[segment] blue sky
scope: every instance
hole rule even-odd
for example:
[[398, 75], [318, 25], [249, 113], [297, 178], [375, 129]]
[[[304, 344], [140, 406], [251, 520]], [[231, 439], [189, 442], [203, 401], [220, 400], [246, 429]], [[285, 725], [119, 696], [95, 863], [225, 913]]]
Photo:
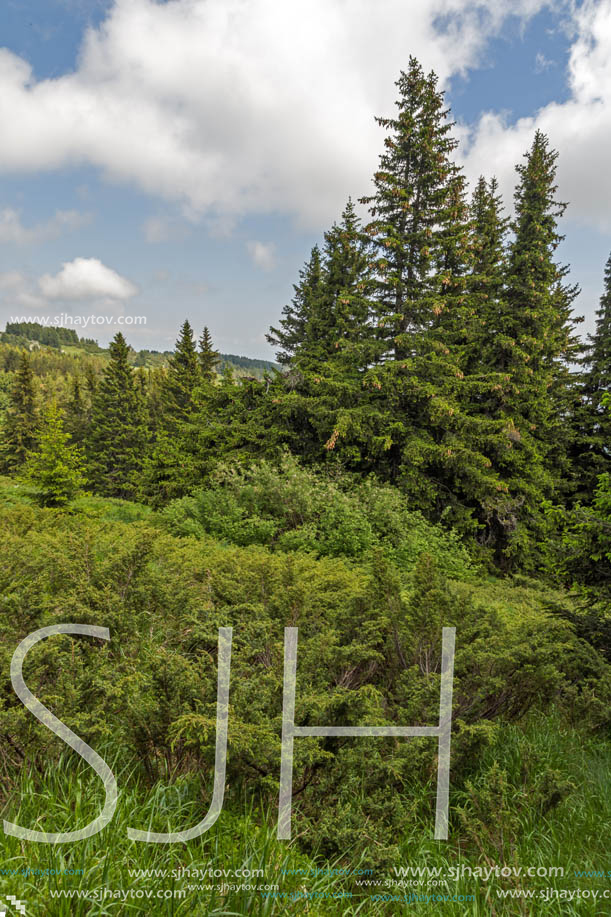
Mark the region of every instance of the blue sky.
[[[459, 126], [466, 174], [497, 173], [510, 206], [514, 166], [540, 125], [560, 152], [560, 194], [572, 202], [563, 227], [567, 237], [561, 253], [584, 290], [576, 306], [591, 327], [611, 238], [611, 192], [604, 167], [605, 139], [611, 139], [610, 109], [611, 1], [579, 3], [516, 0], [501, 11], [493, 0], [376, 0], [296, 0], [288, 5], [278, 0], [116, 0], [4, 0], [0, 18], [0, 218], [0, 319], [60, 315], [146, 316], [146, 326], [124, 330], [135, 347], [170, 349], [184, 316], [198, 329], [208, 324], [221, 351], [272, 358], [264, 336], [291, 295], [298, 270], [348, 197], [366, 194], [383, 136], [372, 117], [392, 110], [393, 81], [411, 53], [438, 71]], [[118, 328], [114, 326], [83, 331], [105, 343]]]

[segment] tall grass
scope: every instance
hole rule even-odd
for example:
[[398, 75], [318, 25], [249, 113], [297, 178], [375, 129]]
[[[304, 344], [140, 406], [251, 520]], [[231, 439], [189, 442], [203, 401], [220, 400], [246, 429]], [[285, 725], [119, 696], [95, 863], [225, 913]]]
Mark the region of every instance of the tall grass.
[[[391, 867], [364, 878], [380, 885], [360, 886], [357, 878], [333, 874], [343, 867], [357, 868], [366, 851], [366, 825], [352, 848], [332, 863], [299, 851], [299, 838], [289, 843], [276, 840], [275, 811], [246, 798], [229, 800], [214, 828], [188, 844], [157, 845], [132, 842], [127, 837], [127, 826], [163, 831], [176, 830], [198, 823], [207, 805], [202, 798], [201, 774], [146, 786], [136, 770], [115, 767], [121, 795], [113, 821], [98, 836], [66, 845], [35, 844], [4, 835], [1, 842], [0, 895], [13, 894], [27, 903], [27, 915], [85, 917], [91, 915], [251, 915], [261, 917], [284, 914], [337, 915], [435, 914], [478, 915], [560, 914], [575, 917], [609, 914], [611, 899], [562, 901], [503, 899], [496, 895], [501, 889], [586, 889], [602, 891], [610, 886], [609, 880], [574, 876], [574, 871], [607, 870], [611, 805], [608, 789], [610, 751], [603, 741], [586, 737], [557, 718], [540, 717], [523, 726], [504, 727], [502, 740], [478, 761], [470, 783], [452, 793], [452, 822], [449, 842], [433, 841], [431, 820], [406, 824], [397, 865], [435, 868], [500, 866], [563, 867], [565, 876], [475, 879], [467, 875], [454, 881], [443, 876], [406, 888], [385, 884], [399, 879]], [[99, 780], [68, 753], [41, 774], [24, 768], [2, 816], [23, 826], [52, 831], [71, 830], [97, 816], [103, 800]], [[155, 899], [115, 899], [52, 898], [51, 891], [102, 889], [120, 890], [185, 889], [185, 898]], [[231, 874], [226, 877], [130, 876], [130, 870], [179, 870], [222, 870]], [[282, 898], [266, 897], [257, 890], [215, 888], [219, 884], [278, 885]], [[463, 901], [397, 901], [409, 892], [421, 895], [463, 895]], [[7, 875], [6, 870], [83, 870], [75, 875]], [[421, 785], [405, 790], [414, 796], [414, 811], [423, 810], [418, 801], [435, 790]], [[233, 877], [238, 869], [263, 869], [262, 878]], [[528, 793], [538, 779], [544, 790], [535, 799]], [[546, 784], [554, 775], [545, 812]], [[376, 896], [392, 896], [394, 900], [376, 900]], [[331, 896], [351, 893], [351, 898]]]

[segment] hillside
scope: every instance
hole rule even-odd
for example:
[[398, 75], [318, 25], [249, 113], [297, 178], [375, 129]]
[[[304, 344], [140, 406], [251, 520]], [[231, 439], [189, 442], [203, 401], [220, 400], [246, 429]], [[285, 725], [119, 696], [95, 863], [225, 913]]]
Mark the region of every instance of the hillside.
[[[72, 867], [88, 861], [87, 875], [64, 875], [60, 887], [69, 890], [130, 882], [126, 869], [167, 868], [168, 862], [192, 869], [262, 866], [265, 882], [297, 902], [306, 874], [311, 894], [319, 892], [316, 914], [335, 915], [338, 894], [373, 915], [397, 914], [392, 864], [424, 863], [448, 876], [461, 864], [443, 913], [463, 917], [465, 896], [475, 891], [468, 872], [482, 862], [561, 866], [567, 873], [522, 880], [528, 890], [561, 889], [576, 881], [569, 865], [603, 862], [607, 842], [596, 826], [611, 819], [604, 777], [610, 762], [603, 728], [609, 667], [549, 606], [573, 607], [570, 595], [537, 582], [487, 576], [452, 536], [409, 511], [395, 493], [373, 485], [354, 495], [287, 464], [279, 473], [264, 465], [243, 479], [230, 479], [158, 513], [136, 503], [81, 495], [67, 511], [38, 508], [31, 490], [0, 480], [0, 521], [4, 535], [0, 661], [5, 672], [26, 620], [28, 631], [68, 620], [103, 625], [111, 630], [108, 647], [84, 638], [54, 637], [33, 653], [27, 667], [29, 688], [112, 764], [124, 800], [111, 828], [65, 851], [3, 838], [3, 859], [15, 868]], [[293, 830], [298, 843], [285, 846], [274, 837], [280, 764], [284, 626], [299, 626], [297, 720], [317, 724], [428, 724], [437, 720], [440, 625], [457, 627], [451, 784], [452, 830], [448, 844], [433, 843], [436, 743], [430, 739], [298, 740], [295, 747]], [[32, 729], [30, 713], [12, 701], [0, 716], [4, 761], [28, 760], [29, 768], [3, 785], [7, 820], [61, 832], [92, 819], [102, 803], [99, 781], [85, 765], [78, 765], [49, 730]], [[209, 804], [213, 770], [218, 627], [233, 627], [226, 794], [218, 824], [189, 845], [141, 845], [131, 850], [125, 835], [127, 825], [167, 832], [198, 823]], [[287, 914], [281, 901], [236, 889], [223, 898], [231, 913]], [[184, 913], [212, 913], [223, 900], [213, 884], [206, 890], [182, 878]], [[475, 896], [480, 905], [514, 885], [495, 875]], [[46, 891], [34, 878], [28, 881], [28, 901], [44, 906]], [[512, 903], [500, 900], [494, 912], [513, 916]], [[578, 885], [600, 893], [601, 881], [591, 877]], [[310, 510], [303, 524], [294, 515], [299, 501]], [[435, 905], [420, 904], [423, 914], [436, 914]]]
[[[0, 361], [7, 348], [26, 348], [30, 351], [46, 348], [64, 353], [70, 357], [78, 358], [86, 354], [106, 361], [109, 355], [108, 348], [101, 347], [92, 339], [80, 338], [73, 329], [61, 327], [50, 327], [35, 323], [7, 323], [4, 332], [0, 332]], [[219, 353], [220, 361], [218, 365], [218, 374], [230, 369], [236, 378], [248, 377], [262, 379], [266, 372], [271, 372], [278, 365], [270, 361], [238, 355]], [[137, 351], [131, 350], [130, 361], [134, 367], [152, 368], [166, 366], [172, 351], [143, 350]]]

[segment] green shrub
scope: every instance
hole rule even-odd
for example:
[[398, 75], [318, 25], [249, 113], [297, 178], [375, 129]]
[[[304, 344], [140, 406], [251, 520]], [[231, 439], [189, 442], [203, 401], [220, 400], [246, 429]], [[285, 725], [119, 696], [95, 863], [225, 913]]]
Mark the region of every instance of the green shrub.
[[456, 533], [427, 522], [420, 513], [408, 510], [405, 500], [397, 489], [370, 479], [360, 482], [347, 475], [336, 474], [332, 477], [301, 468], [294, 457], [286, 455], [278, 467], [263, 461], [245, 470], [227, 466], [218, 469], [212, 482], [192, 495], [173, 502], [161, 513], [164, 524], [173, 534], [201, 536], [208, 534], [236, 545], [261, 544], [277, 551], [307, 551], [319, 556], [354, 558], [363, 561], [376, 549], [381, 549], [404, 571], [412, 570], [421, 552], [427, 551], [434, 555], [440, 568], [450, 577], [460, 579], [473, 575], [475, 569], [468, 551]]

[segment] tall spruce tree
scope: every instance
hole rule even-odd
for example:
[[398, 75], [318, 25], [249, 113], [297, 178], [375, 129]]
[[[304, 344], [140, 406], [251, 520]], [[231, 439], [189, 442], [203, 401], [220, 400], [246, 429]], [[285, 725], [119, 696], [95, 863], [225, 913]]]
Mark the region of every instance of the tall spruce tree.
[[577, 321], [572, 315], [572, 304], [578, 292], [578, 287], [566, 283], [567, 267], [556, 263], [555, 253], [563, 237], [558, 230], [558, 221], [568, 206], [556, 200], [556, 163], [558, 154], [550, 148], [548, 138], [538, 130], [531, 147], [517, 170], [520, 179], [515, 195], [514, 238], [510, 246], [507, 281], [496, 338], [498, 369], [509, 374], [510, 384], [505, 391], [502, 409], [522, 435], [531, 438], [547, 472], [549, 492], [565, 490], [568, 485], [569, 469], [566, 457], [570, 450], [571, 416], [575, 398], [575, 377], [571, 377], [571, 365], [579, 359], [580, 344], [574, 332]]
[[92, 406], [92, 422], [86, 441], [86, 450], [89, 468], [89, 476], [97, 492], [104, 495], [132, 499], [137, 495], [147, 441], [147, 434], [144, 403], [128, 359], [129, 349], [123, 336], [119, 331], [109, 346], [110, 360], [96, 389]]
[[558, 221], [568, 205], [556, 201], [556, 162], [558, 154], [550, 148], [548, 138], [538, 130], [525, 162], [516, 166], [520, 179], [515, 195], [516, 214], [512, 226], [514, 238], [510, 246], [507, 283], [499, 329], [497, 353], [498, 369], [512, 373], [512, 395], [506, 407], [531, 427], [542, 442], [551, 438], [556, 427], [554, 412], [560, 393], [553, 391], [559, 381], [566, 382], [566, 366], [579, 356], [579, 345], [574, 333], [575, 320], [571, 314], [571, 306], [578, 289], [563, 282], [569, 270], [555, 261], [555, 253], [563, 237], [558, 231]]
[[198, 357], [201, 376], [204, 382], [209, 383], [214, 383], [216, 376], [216, 368], [220, 362], [220, 354], [214, 349], [211, 335], [207, 326], [205, 326], [199, 341], [199, 350]]
[[440, 281], [448, 251], [449, 235], [466, 231], [464, 226], [453, 222], [460, 170], [450, 158], [458, 143], [451, 135], [452, 126], [434, 72], [426, 76], [417, 60], [411, 57], [408, 72], [402, 72], [396, 84], [399, 92], [397, 117], [375, 119], [387, 132], [378, 169], [374, 176], [375, 193], [361, 199], [370, 207], [371, 220], [365, 229], [372, 243], [379, 325], [384, 329], [389, 349], [398, 361], [413, 354], [414, 336], [431, 322], [434, 307], [444, 306]]
[[294, 287], [294, 295], [290, 303], [284, 307], [278, 328], [272, 327], [266, 337], [269, 343], [279, 348], [275, 358], [282, 365], [288, 365], [292, 360], [307, 337], [307, 326], [311, 316], [317, 307], [317, 300], [321, 293], [322, 273], [320, 249], [316, 244], [312, 249], [309, 260], [299, 272], [300, 280]]
[[189, 418], [193, 408], [193, 392], [200, 382], [200, 371], [197, 352], [192, 329], [189, 322], [185, 320], [181, 328], [174, 352], [170, 358], [162, 395], [164, 427], [169, 431], [174, 431]]
[[9, 405], [6, 413], [0, 446], [0, 465], [5, 473], [12, 473], [19, 469], [25, 462], [29, 452], [35, 448], [37, 443], [37, 428], [38, 420], [34, 379], [29, 354], [24, 350], [20, 355], [15, 377], [9, 398]]
[[[287, 370], [268, 390], [270, 410], [281, 436], [307, 460], [319, 461], [323, 458], [335, 460], [339, 453], [333, 452], [335, 428], [357, 427], [364, 402], [363, 374], [376, 359], [375, 329], [372, 323], [370, 264], [367, 244], [353, 202], [349, 200], [339, 220], [325, 233], [322, 251], [315, 245], [309, 262], [301, 272], [301, 279], [291, 306], [285, 308], [280, 330], [272, 328], [267, 339], [285, 348], [277, 357]], [[356, 443], [352, 455], [357, 456], [359, 451]]]
[[472, 260], [467, 284], [474, 310], [474, 315], [469, 330], [469, 339], [466, 349], [464, 370], [470, 372], [485, 372], [497, 370], [495, 351], [495, 331], [505, 279], [506, 265], [506, 238], [510, 220], [503, 215], [502, 199], [499, 193], [497, 180], [493, 177], [489, 182], [481, 175], [473, 192], [470, 208]]
[[604, 275], [604, 288], [596, 315], [596, 325], [594, 335], [589, 335], [584, 357], [585, 371], [583, 377], [582, 397], [578, 420], [580, 439], [577, 464], [581, 482], [580, 495], [585, 499], [591, 498], [599, 475], [611, 471], [611, 412], [605, 407], [604, 400], [611, 391], [611, 254], [606, 263]]
[[[361, 200], [369, 205], [371, 220], [364, 230], [370, 240], [374, 306], [379, 338], [385, 344], [386, 358], [368, 369], [362, 382], [368, 394], [367, 423], [353, 430], [353, 436], [369, 430], [369, 451], [376, 471], [400, 483], [415, 504], [434, 517], [459, 518], [466, 525], [473, 524], [473, 515], [498, 496], [496, 475], [487, 454], [488, 418], [469, 418], [469, 381], [465, 377], [465, 350], [475, 310], [468, 284], [471, 262], [471, 226], [464, 175], [451, 158], [458, 142], [452, 135], [452, 124], [435, 74], [425, 75], [417, 60], [411, 58], [408, 71], [399, 75], [397, 117], [376, 119], [387, 132], [379, 167], [374, 177], [374, 194]], [[348, 436], [339, 424], [331, 441], [338, 447]]]
[[77, 375], [71, 377], [70, 388], [70, 396], [66, 406], [66, 414], [65, 423], [67, 431], [70, 435], [73, 443], [77, 445], [83, 444], [90, 421], [90, 406], [84, 394], [81, 378]]
[[346, 367], [365, 367], [376, 358], [373, 334], [370, 265], [366, 240], [352, 201], [349, 199], [338, 223], [325, 233], [321, 263], [322, 267], [320, 289], [320, 295], [316, 297], [306, 323], [304, 338], [297, 352], [300, 357], [305, 355], [319, 362], [340, 359]]

